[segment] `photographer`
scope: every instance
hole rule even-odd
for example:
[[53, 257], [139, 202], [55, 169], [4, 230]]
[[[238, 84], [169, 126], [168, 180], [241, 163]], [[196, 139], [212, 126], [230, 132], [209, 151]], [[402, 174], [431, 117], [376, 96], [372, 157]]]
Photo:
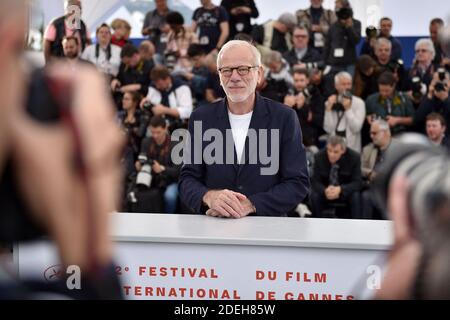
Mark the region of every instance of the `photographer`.
[[259, 17], [259, 12], [255, 4], [254, 0], [222, 0], [220, 5], [225, 8], [228, 13], [230, 19], [229, 20], [230, 30], [229, 39], [232, 39], [239, 33], [251, 34], [252, 29], [251, 18], [255, 19]]
[[333, 66], [334, 72], [346, 71], [353, 76], [354, 74], [354, 64], [356, 63], [357, 57], [356, 48], [361, 39], [361, 22], [353, 18], [353, 11], [348, 0], [336, 0], [336, 14], [339, 20], [331, 26], [326, 39], [326, 46], [324, 52], [324, 57], [327, 65]]
[[415, 112], [411, 101], [407, 94], [396, 91], [396, 81], [392, 72], [387, 71], [380, 75], [378, 82], [379, 93], [376, 93], [368, 97], [366, 101], [367, 119], [370, 126], [375, 119], [380, 118], [388, 122], [393, 135], [409, 130], [413, 122], [413, 118]]
[[314, 86], [310, 85], [309, 74], [306, 69], [295, 69], [293, 74], [294, 84], [294, 89], [293, 93], [286, 96], [283, 103], [293, 108], [297, 113], [301, 125], [304, 147], [318, 146], [319, 142], [319, 136], [323, 134], [323, 123], [324, 113], [323, 106], [324, 102], [319, 90]]
[[335, 77], [335, 88], [337, 93], [330, 96], [325, 104], [324, 129], [329, 135], [337, 135], [345, 138], [347, 142], [347, 146], [357, 152], [361, 152], [361, 131], [366, 114], [364, 101], [358, 97], [351, 95], [352, 85], [352, 78], [350, 74], [346, 72], [340, 72]]
[[425, 120], [430, 113], [439, 113], [448, 124], [450, 120], [450, 107], [449, 90], [450, 78], [448, 73], [442, 67], [434, 75], [429, 87], [429, 91], [426, 97], [422, 101], [416, 112], [414, 120], [415, 126], [419, 132], [424, 133], [425, 131]]
[[117, 106], [121, 106], [121, 101], [124, 93], [132, 91], [138, 91], [144, 96], [147, 94], [150, 83], [150, 73], [153, 67], [151, 63], [143, 58], [136, 47], [131, 44], [127, 44], [122, 48], [121, 57], [122, 62], [119, 68], [119, 72], [116, 78], [112, 80], [111, 85], [112, 92], [114, 93], [115, 99]]
[[426, 132], [427, 136], [431, 143], [437, 146], [442, 146], [446, 148], [450, 151], [450, 139], [446, 133], [447, 129], [447, 123], [441, 115], [437, 113], [432, 113], [427, 116], [426, 121]]
[[358, 58], [356, 65], [354, 81], [354, 94], [364, 100], [370, 95], [377, 92], [378, 88], [377, 79], [380, 73], [380, 69], [378, 65], [374, 59], [368, 55], [363, 55]]
[[388, 39], [384, 38], [378, 38], [375, 43], [375, 55], [379, 68], [379, 74], [389, 71], [393, 73], [397, 83], [396, 88], [400, 91], [406, 91], [408, 88], [408, 74], [404, 67], [402, 60], [394, 60], [391, 58], [392, 54], [392, 43]]
[[410, 82], [416, 77], [420, 78], [420, 80], [427, 88], [426, 92], [428, 92], [428, 88], [430, 84], [433, 79], [433, 76], [437, 69], [437, 66], [433, 62], [436, 55], [435, 48], [433, 42], [429, 39], [421, 39], [416, 42], [415, 47], [415, 56], [412, 68], [408, 71]]
[[141, 100], [141, 95], [137, 92], [128, 92], [124, 94], [122, 103], [123, 107], [123, 110], [119, 112], [118, 116], [123, 131], [126, 137], [126, 144], [124, 160], [125, 160], [126, 172], [126, 177], [128, 177], [134, 173], [134, 164], [137, 159], [142, 141], [146, 133], [150, 116], [144, 111], [138, 108]]
[[181, 81], [171, 76], [168, 70], [165, 66], [156, 66], [151, 73], [152, 84], [149, 88], [147, 97], [141, 101], [141, 107], [145, 107], [150, 103], [149, 110], [154, 116], [160, 116], [164, 118], [168, 121], [171, 133], [175, 129], [182, 126], [184, 121], [189, 119], [193, 109], [192, 94], [188, 85]]
[[314, 49], [308, 47], [309, 40], [309, 36], [308, 29], [303, 26], [296, 26], [293, 31], [293, 48], [283, 54], [284, 59], [288, 62], [292, 70], [295, 67], [304, 68], [307, 66], [304, 64], [310, 64], [319, 62], [323, 63], [322, 57], [320, 53]]
[[264, 58], [263, 63], [268, 67], [265, 71], [264, 78], [259, 88], [261, 95], [265, 97], [279, 102], [283, 102], [285, 97], [293, 85], [293, 81], [288, 63], [283, 59], [281, 53], [277, 51], [270, 51]]
[[91, 44], [90, 34], [83, 20], [80, 20], [80, 29], [77, 29], [70, 27], [74, 24], [70, 22], [74, 19], [75, 12], [72, 7], [77, 5], [81, 14], [82, 6], [81, 0], [64, 0], [64, 7], [65, 15], [61, 17], [54, 19], [47, 27], [44, 34], [44, 57], [47, 64], [52, 59], [64, 56], [62, 41], [65, 36], [74, 36], [78, 38], [79, 48], [78, 54], [81, 54], [87, 45]]
[[145, 17], [142, 29], [142, 35], [147, 36], [150, 41], [155, 45], [156, 51], [156, 57], [157, 62], [161, 62], [166, 48], [167, 40], [167, 36], [170, 30], [169, 26], [166, 22], [166, 17], [171, 11], [167, 5], [167, 0], [155, 0], [156, 9], [148, 12]]
[[[343, 213], [351, 213], [350, 219], [360, 219], [361, 164], [359, 154], [348, 148], [347, 147], [344, 138], [337, 136], [332, 136], [328, 138], [326, 150], [319, 151], [315, 157], [313, 175], [311, 179], [312, 186], [311, 199], [311, 206], [314, 216], [320, 218], [344, 218]], [[337, 207], [343, 209], [338, 212]]]
[[87, 47], [82, 54], [82, 59], [89, 61], [95, 65], [97, 69], [108, 77], [113, 77], [117, 76], [119, 69], [121, 61], [120, 54], [121, 56], [121, 48], [115, 45], [111, 44], [111, 32], [109, 26], [106, 24], [102, 24], [98, 29], [97, 27], [96, 34], [98, 43]]
[[380, 20], [380, 27], [379, 32], [375, 27], [371, 26], [366, 28], [366, 39], [361, 50], [361, 55], [367, 54], [375, 58], [375, 46], [377, 38], [384, 38], [390, 41], [392, 48], [390, 58], [390, 60], [396, 61], [402, 59], [402, 50], [401, 43], [395, 38], [391, 35], [393, 22], [389, 17], [385, 17]]
[[337, 19], [335, 14], [332, 10], [324, 9], [322, 5], [324, 0], [310, 0], [311, 6], [307, 9], [301, 9], [296, 12], [297, 17], [299, 26], [303, 26], [311, 31], [311, 47], [317, 50], [322, 54], [325, 44], [325, 39], [331, 25], [335, 23]]
[[[171, 153], [175, 143], [171, 142], [166, 122], [162, 117], [156, 116], [151, 119], [150, 124], [151, 138], [147, 138], [143, 140], [139, 160], [135, 164], [138, 174], [136, 178], [136, 188], [132, 197], [135, 202], [131, 204], [131, 211], [143, 213], [176, 213], [178, 198], [178, 186], [177, 184], [181, 168], [173, 164], [171, 158]], [[145, 169], [147, 165], [149, 170]]]
[[393, 139], [391, 133], [389, 125], [385, 120], [374, 120], [370, 128], [370, 136], [373, 142], [365, 146], [361, 155], [361, 168], [363, 181], [362, 202], [362, 216], [366, 219], [383, 219], [382, 209], [377, 205], [372, 196], [371, 186], [379, 171], [381, 165], [384, 161], [387, 151], [397, 147], [397, 143], [396, 139]]

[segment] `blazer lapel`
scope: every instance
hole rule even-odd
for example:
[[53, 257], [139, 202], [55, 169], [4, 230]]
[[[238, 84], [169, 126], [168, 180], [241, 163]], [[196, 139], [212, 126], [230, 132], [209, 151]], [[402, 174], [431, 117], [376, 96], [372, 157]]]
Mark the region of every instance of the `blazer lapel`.
[[[265, 101], [261, 97], [257, 92], [255, 100], [255, 104], [252, 117], [249, 128], [249, 130], [255, 131], [258, 144], [259, 142], [259, 133], [261, 129], [268, 129], [268, 125], [270, 120], [268, 108]], [[253, 157], [258, 156], [257, 152], [259, 151], [259, 145], [255, 146], [255, 145], [250, 146], [249, 141], [250, 141], [248, 132], [246, 139], [243, 155], [245, 161], [240, 162], [244, 164], [237, 165], [238, 173], [238, 177], [242, 170], [249, 162], [251, 153]]]

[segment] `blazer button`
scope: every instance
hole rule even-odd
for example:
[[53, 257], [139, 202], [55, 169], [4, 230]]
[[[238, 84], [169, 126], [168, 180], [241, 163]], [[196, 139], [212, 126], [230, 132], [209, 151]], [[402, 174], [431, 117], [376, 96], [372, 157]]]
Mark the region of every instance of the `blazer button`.
[[243, 190], [244, 189], [242, 185], [239, 185], [238, 188], [238, 190]]

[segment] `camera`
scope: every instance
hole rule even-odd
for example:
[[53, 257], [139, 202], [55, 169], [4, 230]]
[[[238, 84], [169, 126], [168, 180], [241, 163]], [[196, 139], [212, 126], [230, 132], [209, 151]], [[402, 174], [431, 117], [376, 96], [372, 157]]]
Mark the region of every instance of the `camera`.
[[138, 160], [141, 165], [141, 169], [137, 175], [136, 180], [136, 185], [140, 186], [138, 185], [144, 186], [149, 188], [151, 184], [152, 180], [152, 166], [154, 162], [152, 159], [148, 159], [147, 155], [145, 153], [141, 153], [138, 157]]
[[154, 103], [153, 105], [150, 101], [146, 101], [143, 105], [143, 110], [148, 112], [152, 112], [152, 108], [154, 107]]
[[[425, 85], [422, 82], [420, 78], [421, 77], [413, 77], [411, 81], [411, 88], [414, 99], [421, 99], [425, 93], [426, 89]], [[425, 91], [424, 89], [425, 87]]]
[[343, 105], [343, 100], [344, 98], [348, 99], [352, 99], [352, 93], [348, 91], [346, 91], [343, 93], [338, 95], [337, 100], [337, 102], [332, 106], [332, 110], [338, 112], [344, 112], [345, 110], [344, 106]]
[[374, 182], [374, 198], [386, 214], [387, 205], [389, 198], [389, 186], [394, 177], [399, 175], [407, 177], [409, 189], [407, 198], [409, 210], [412, 214], [414, 225], [420, 226], [424, 224], [419, 220], [429, 219], [433, 213], [443, 210], [448, 210], [448, 206], [450, 199], [450, 155], [442, 148], [431, 145], [427, 138], [421, 135], [409, 133], [403, 135], [398, 138], [399, 143], [398, 147], [388, 150], [384, 161], [381, 167], [378, 175]]
[[176, 53], [174, 52], [169, 52], [167, 53], [166, 53], [164, 58], [164, 62], [168, 70], [171, 72], [174, 70], [177, 63], [178, 58]]
[[445, 92], [447, 89], [446, 84], [443, 82], [437, 82], [434, 88], [435, 90], [435, 92]]
[[346, 8], [340, 8], [336, 13], [337, 16], [339, 20], [346, 20], [353, 17], [353, 10], [350, 8], [344, 7]]
[[393, 60], [388, 63], [386, 67], [388, 70], [394, 73], [397, 73], [398, 70], [402, 70], [404, 68], [404, 64], [403, 60], [399, 59], [397, 60]]
[[141, 168], [137, 175], [130, 177], [134, 181], [131, 186], [127, 195], [127, 198], [130, 203], [137, 203], [138, 201], [136, 196], [136, 192], [137, 192], [142, 188], [147, 189], [145, 188], [150, 188], [153, 179], [152, 172], [152, 166], [154, 162], [151, 158], [150, 160], [144, 152], [138, 155], [138, 160], [141, 166]]
[[365, 31], [366, 35], [366, 37], [370, 39], [373, 38], [377, 38], [379, 34], [378, 29], [376, 27], [372, 26], [368, 26]]
[[441, 80], [442, 82], [446, 80], [446, 70], [444, 68], [439, 68], [437, 71], [440, 82]]
[[326, 67], [326, 65], [324, 61], [319, 61], [317, 62], [313, 62], [305, 63], [306, 68], [308, 71], [309, 72], [312, 70], [316, 70], [323, 71]]
[[443, 92], [447, 90], [446, 79], [446, 72], [445, 68], [439, 68], [437, 71], [439, 79], [439, 82], [436, 83], [434, 88], [436, 92]]

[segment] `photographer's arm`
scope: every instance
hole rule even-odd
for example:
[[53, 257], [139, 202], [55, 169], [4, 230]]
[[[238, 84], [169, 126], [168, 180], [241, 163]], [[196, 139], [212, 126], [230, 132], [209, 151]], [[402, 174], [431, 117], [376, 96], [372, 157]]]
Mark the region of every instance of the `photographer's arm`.
[[138, 91], [140, 91], [142, 87], [142, 85], [140, 84], [129, 84], [131, 85], [126, 85], [121, 87], [120, 90], [123, 93]]
[[352, 107], [348, 110], [345, 113], [346, 120], [348, 125], [351, 132], [356, 134], [360, 132], [364, 123], [364, 122], [366, 115], [366, 111], [365, 107], [364, 102], [363, 102], [359, 100], [353, 100], [352, 103]]
[[351, 45], [358, 45], [361, 39], [361, 23], [356, 20], [353, 20], [353, 23], [351, 27], [346, 27], [346, 33], [348, 37], [348, 40]]
[[333, 134], [336, 128], [337, 120], [336, 116], [332, 110], [331, 112], [332, 100], [331, 102], [330, 99], [325, 103], [325, 107], [324, 122], [323, 127], [326, 133], [331, 134]]

